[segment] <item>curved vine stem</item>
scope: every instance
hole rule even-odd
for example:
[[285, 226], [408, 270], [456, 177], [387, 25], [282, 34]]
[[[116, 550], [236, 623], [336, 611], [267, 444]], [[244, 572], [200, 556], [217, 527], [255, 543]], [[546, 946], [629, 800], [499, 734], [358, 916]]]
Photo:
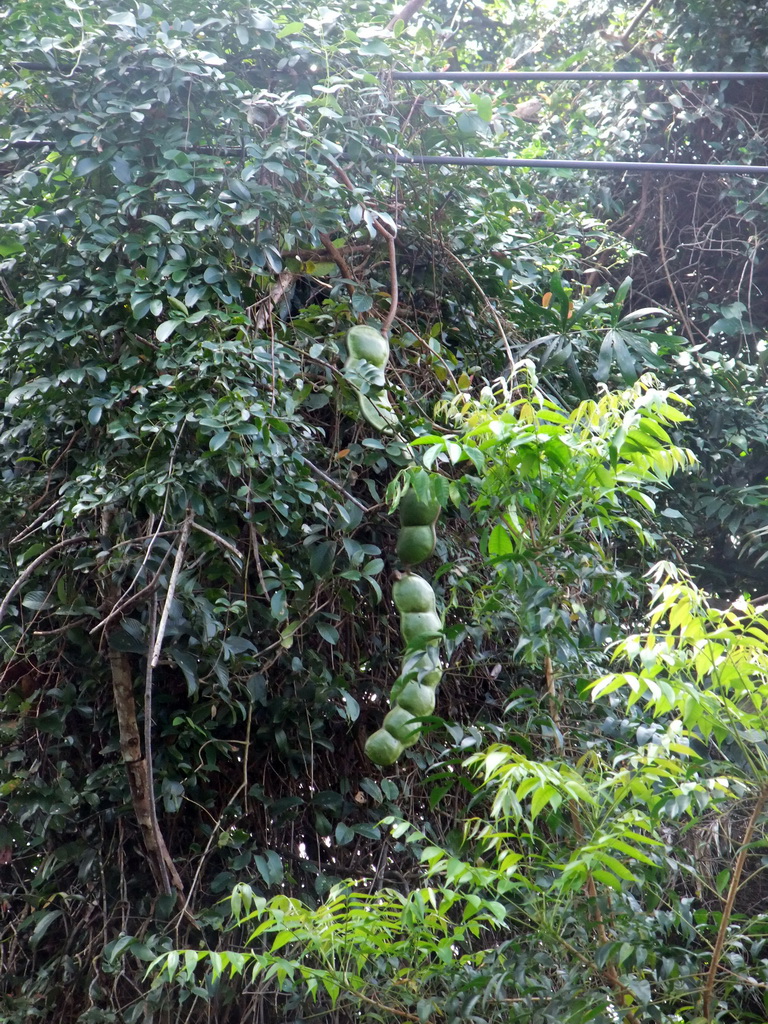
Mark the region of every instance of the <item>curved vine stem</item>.
[[390, 308], [381, 328], [382, 334], [387, 334], [391, 328], [397, 314], [399, 301], [399, 294], [395, 242], [395, 234], [388, 229], [378, 218], [373, 224], [379, 234], [387, 240], [389, 255], [391, 282], [391, 295]]
[[[399, 296], [395, 242], [396, 232], [391, 231], [378, 217], [373, 222], [373, 226], [378, 234], [387, 241], [388, 246], [391, 281], [391, 297], [390, 308], [381, 328], [382, 333], [385, 334], [390, 330], [398, 312]], [[345, 170], [336, 161], [331, 161], [332, 166], [338, 178], [350, 191], [354, 192], [354, 185]], [[413, 7], [413, 11], [423, 4], [424, 0], [420, 0]], [[392, 26], [402, 16], [402, 12], [391, 21]], [[325, 239], [321, 235], [321, 240], [325, 243]]]
[[488, 296], [469, 269], [460, 258], [445, 247], [444, 252], [459, 265], [464, 272], [483, 300], [496, 325], [503, 343], [510, 366], [510, 370], [514, 370], [515, 360], [503, 324]]

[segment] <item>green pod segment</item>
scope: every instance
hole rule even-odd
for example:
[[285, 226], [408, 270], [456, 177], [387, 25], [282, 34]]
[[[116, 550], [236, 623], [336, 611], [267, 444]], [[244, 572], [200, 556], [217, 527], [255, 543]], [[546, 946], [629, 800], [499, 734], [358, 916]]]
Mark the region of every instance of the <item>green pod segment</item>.
[[371, 426], [380, 431], [384, 432], [395, 426], [398, 422], [397, 416], [392, 407], [387, 391], [381, 391], [374, 397], [359, 393], [359, 404], [362, 415]]
[[365, 746], [365, 753], [373, 763], [383, 767], [391, 766], [404, 751], [404, 745], [397, 740], [392, 734], [384, 729], [379, 729], [368, 737]]
[[401, 676], [408, 679], [420, 679], [426, 673], [440, 667], [439, 644], [435, 642], [429, 644], [422, 650], [406, 653], [402, 659]]
[[[399, 695], [410, 682], [424, 683], [433, 688], [437, 686], [442, 673], [439, 660], [439, 645], [435, 643], [428, 643], [424, 649], [407, 653], [402, 660], [401, 673], [393, 684], [391, 692], [391, 701], [394, 703], [398, 702]], [[435, 682], [435, 673], [437, 673], [437, 682]]]
[[436, 612], [428, 611], [429, 612], [409, 613], [401, 616], [401, 634], [406, 646], [423, 645], [429, 640], [437, 637], [442, 631], [442, 624], [440, 616]]
[[436, 668], [427, 673], [423, 676], [421, 681], [422, 685], [434, 690], [436, 690], [440, 684], [443, 674], [442, 669]]
[[413, 715], [420, 718], [432, 715], [435, 709], [436, 699], [435, 689], [418, 681], [412, 681], [405, 684], [397, 697], [396, 704]]
[[400, 522], [403, 527], [422, 526], [428, 526], [434, 524], [440, 511], [440, 503], [435, 499], [424, 502], [419, 499], [414, 489], [410, 488], [401, 499], [399, 507]]
[[349, 380], [357, 386], [372, 383], [375, 387], [382, 388], [386, 385], [386, 377], [384, 369], [376, 367], [368, 361], [349, 356], [344, 365], [344, 371]]
[[358, 360], [364, 360], [382, 369], [389, 359], [390, 349], [387, 339], [378, 331], [371, 327], [358, 325], [350, 328], [347, 334], [347, 345], [348, 351], [352, 357]]
[[419, 575], [410, 572], [402, 575], [394, 582], [392, 592], [395, 606], [400, 614], [435, 611], [435, 594], [430, 584]]
[[397, 678], [393, 684], [390, 694], [390, 703], [393, 705], [397, 703], [400, 694], [408, 683], [408, 681], [401, 676]]
[[436, 533], [434, 524], [419, 526], [403, 526], [399, 532], [396, 551], [399, 558], [405, 565], [416, 565], [422, 563], [432, 555], [436, 542]]
[[408, 747], [418, 742], [421, 730], [420, 724], [408, 710], [396, 704], [384, 718], [383, 729], [404, 747]]

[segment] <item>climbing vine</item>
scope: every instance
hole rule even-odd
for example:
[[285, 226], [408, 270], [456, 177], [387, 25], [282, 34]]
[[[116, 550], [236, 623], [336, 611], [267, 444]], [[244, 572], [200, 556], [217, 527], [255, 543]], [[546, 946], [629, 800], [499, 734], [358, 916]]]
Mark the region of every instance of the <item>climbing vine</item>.
[[[390, 69], [481, 65], [502, 39], [512, 61], [606, 61], [608, 40], [573, 55], [582, 15], [539, 11], [527, 27], [509, 13], [414, 5], [396, 21], [382, 5], [216, 5], [26, 1], [3, 8], [0, 200], [0, 910], [0, 1019], [78, 1024], [351, 1020], [614, 1022], [764, 1019], [759, 846], [763, 829], [762, 610], [744, 598], [722, 614], [692, 580], [761, 585], [765, 528], [759, 283], [763, 200], [729, 184], [702, 225], [735, 209], [752, 240], [732, 258], [722, 296], [709, 269], [686, 275], [685, 196], [712, 199], [704, 189], [671, 197], [652, 181], [611, 191], [572, 179], [396, 164], [393, 156], [607, 148], [600, 93], [572, 103], [542, 92], [536, 121], [521, 118], [522, 87], [397, 83]], [[717, 104], [694, 92], [663, 113], [686, 140], [685, 113], [708, 144], [740, 146], [762, 117], [758, 96], [735, 104], [716, 139]], [[654, 41], [656, 10], [609, 16], [632, 45], [647, 30], [658, 54], [691, 52], [682, 28]], [[710, 15], [743, 54], [730, 11]], [[708, 14], [697, 3], [675, 14], [681, 27]], [[667, 132], [649, 109], [645, 146]], [[621, 132], [636, 97], [622, 95]]]

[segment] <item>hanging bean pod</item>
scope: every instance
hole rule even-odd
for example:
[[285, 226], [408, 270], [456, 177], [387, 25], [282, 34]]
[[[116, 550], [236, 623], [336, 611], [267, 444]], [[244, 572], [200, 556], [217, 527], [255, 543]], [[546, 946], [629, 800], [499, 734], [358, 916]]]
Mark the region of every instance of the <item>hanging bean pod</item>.
[[[364, 326], [355, 326], [348, 331], [347, 338], [348, 356], [344, 366], [344, 374], [357, 392], [361, 412], [366, 421], [377, 430], [386, 431], [398, 422], [386, 389], [386, 379], [385, 370], [390, 350], [388, 341], [381, 333], [372, 328]], [[362, 388], [371, 389], [364, 393]]]
[[420, 575], [408, 572], [401, 575], [395, 582], [392, 589], [393, 599], [396, 608], [400, 614], [435, 611], [435, 596], [431, 585]]
[[[365, 752], [372, 762], [383, 767], [394, 764], [406, 748], [417, 742], [421, 733], [421, 719], [434, 714], [437, 690], [441, 677], [438, 640], [442, 630], [433, 589], [426, 580], [414, 573], [408, 572], [399, 576], [393, 586], [393, 599], [400, 616], [401, 633], [406, 647], [399, 676], [392, 689], [390, 710], [385, 717], [381, 728], [368, 737]], [[357, 391], [360, 408], [365, 419], [378, 430], [385, 431], [395, 425], [396, 417], [387, 393], [385, 368], [389, 357], [389, 342], [378, 331], [368, 327], [352, 327], [347, 334], [348, 357], [344, 369], [345, 375]], [[441, 506], [435, 497], [420, 495], [412, 487], [404, 494], [400, 507], [401, 526], [397, 544], [397, 555], [405, 565], [418, 565], [432, 555], [436, 542], [435, 525]]]

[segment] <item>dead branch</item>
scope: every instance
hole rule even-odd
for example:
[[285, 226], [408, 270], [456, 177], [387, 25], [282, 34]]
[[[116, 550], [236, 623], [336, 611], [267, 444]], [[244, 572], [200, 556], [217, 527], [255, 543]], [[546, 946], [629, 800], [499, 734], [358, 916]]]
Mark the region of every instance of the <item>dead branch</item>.
[[243, 555], [236, 546], [218, 534], [195, 521], [191, 523], [192, 528], [211, 538], [222, 547], [229, 552], [240, 561], [243, 562]]
[[152, 651], [150, 663], [153, 670], [158, 664], [168, 620], [171, 604], [173, 600], [178, 579], [186, 552], [190, 532], [195, 513], [189, 512], [182, 527], [176, 555], [167, 590], [166, 597], [157, 631], [157, 633]]

